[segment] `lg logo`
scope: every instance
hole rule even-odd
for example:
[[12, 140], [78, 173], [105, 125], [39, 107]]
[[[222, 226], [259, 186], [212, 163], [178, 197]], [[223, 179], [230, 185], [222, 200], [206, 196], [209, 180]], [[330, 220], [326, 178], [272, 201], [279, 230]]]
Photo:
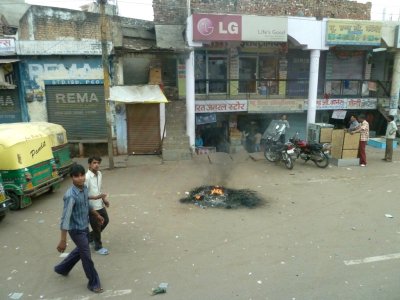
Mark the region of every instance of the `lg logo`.
[[203, 36], [208, 36], [212, 34], [214, 30], [213, 24], [211, 20], [207, 18], [203, 18], [198, 21], [197, 28], [200, 34], [205, 35]]
[[[218, 24], [218, 34], [234, 35], [238, 35], [239, 33], [239, 27], [238, 23], [233, 21], [229, 22], [228, 21], [225, 25], [223, 21], [219, 21]], [[208, 18], [203, 18], [198, 21], [197, 25], [197, 29], [200, 34], [204, 36], [208, 36], [213, 34], [215, 28], [212, 21]]]

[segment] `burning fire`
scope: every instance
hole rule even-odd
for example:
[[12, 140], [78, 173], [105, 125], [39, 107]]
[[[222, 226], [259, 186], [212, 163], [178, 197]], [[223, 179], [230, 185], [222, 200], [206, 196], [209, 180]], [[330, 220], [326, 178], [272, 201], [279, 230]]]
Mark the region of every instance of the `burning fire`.
[[213, 188], [210, 193], [212, 195], [223, 195], [224, 193], [223, 188], [218, 186], [217, 186], [213, 187]]

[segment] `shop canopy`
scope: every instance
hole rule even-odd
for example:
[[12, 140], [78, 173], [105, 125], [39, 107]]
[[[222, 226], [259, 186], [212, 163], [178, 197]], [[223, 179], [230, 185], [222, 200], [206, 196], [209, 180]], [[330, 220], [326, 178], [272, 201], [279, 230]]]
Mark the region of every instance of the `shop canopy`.
[[107, 100], [111, 101], [135, 104], [167, 103], [168, 101], [161, 89], [158, 85], [134, 85], [132, 86], [114, 86], [110, 88], [110, 96]]

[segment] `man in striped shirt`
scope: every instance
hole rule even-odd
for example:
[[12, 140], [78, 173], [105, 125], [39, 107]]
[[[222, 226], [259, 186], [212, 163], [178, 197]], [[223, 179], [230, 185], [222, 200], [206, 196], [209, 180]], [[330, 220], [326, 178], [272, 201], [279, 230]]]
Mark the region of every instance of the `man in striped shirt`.
[[366, 158], [366, 145], [369, 139], [369, 124], [366, 120], [364, 114], [361, 114], [358, 119], [360, 123], [357, 129], [351, 131], [351, 134], [358, 132], [360, 132], [360, 138], [359, 145], [358, 156], [360, 159], [360, 165], [361, 167], [365, 167], [367, 163]]
[[63, 276], [67, 276], [76, 263], [81, 259], [84, 271], [89, 281], [87, 285], [88, 289], [96, 293], [103, 292], [98, 274], [94, 266], [91, 256], [89, 245], [88, 235], [89, 213], [94, 214], [98, 219], [101, 224], [105, 220], [94, 210], [89, 210], [89, 201], [87, 188], [85, 185], [85, 170], [82, 165], [74, 164], [70, 170], [70, 174], [73, 184], [66, 192], [63, 199], [64, 203], [60, 226], [61, 232], [61, 238], [56, 250], [63, 253], [67, 246], [66, 240], [68, 232], [76, 247], [65, 259], [54, 268], [55, 272]]

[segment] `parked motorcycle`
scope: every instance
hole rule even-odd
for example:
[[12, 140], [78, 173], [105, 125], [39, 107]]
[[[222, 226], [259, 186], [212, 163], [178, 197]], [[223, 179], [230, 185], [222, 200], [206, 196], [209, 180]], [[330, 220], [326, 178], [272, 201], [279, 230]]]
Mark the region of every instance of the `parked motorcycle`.
[[283, 161], [287, 169], [293, 169], [294, 165], [294, 161], [291, 155], [295, 154], [294, 153], [294, 147], [291, 142], [282, 144], [280, 141], [280, 137], [286, 126], [283, 122], [274, 120], [270, 124], [264, 133], [262, 139], [265, 147], [264, 154], [265, 157], [268, 161], [273, 162]]
[[314, 162], [319, 168], [326, 168], [329, 164], [329, 155], [328, 157], [329, 149], [327, 144], [312, 143], [300, 139], [298, 132], [289, 140], [294, 146], [295, 157], [303, 159], [306, 162], [310, 160]]

